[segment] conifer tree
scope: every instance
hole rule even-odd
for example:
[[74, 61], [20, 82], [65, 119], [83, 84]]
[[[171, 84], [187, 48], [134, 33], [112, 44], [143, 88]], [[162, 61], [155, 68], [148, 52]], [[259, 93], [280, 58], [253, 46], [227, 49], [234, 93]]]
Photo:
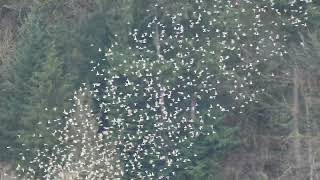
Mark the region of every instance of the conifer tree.
[[[54, 144], [46, 144], [45, 142], [41, 142], [44, 146], [37, 144], [33, 149], [34, 154], [24, 154], [21, 158], [22, 163], [29, 163], [28, 168], [21, 164], [18, 165], [17, 170], [24, 174], [27, 178], [32, 179], [36, 178], [51, 179], [55, 178], [64, 179], [118, 179], [123, 175], [122, 164], [117, 155], [115, 142], [111, 136], [102, 137], [102, 134], [97, 134], [99, 126], [97, 119], [100, 118], [96, 116], [90, 106], [92, 103], [89, 96], [92, 94], [87, 87], [83, 86], [79, 90], [74, 92], [72, 100], [73, 103], [71, 108], [60, 113], [60, 118], [53, 119], [46, 127], [50, 127], [44, 137], [53, 139], [49, 142], [54, 142]], [[29, 140], [33, 142], [39, 142], [38, 137], [34, 136]], [[35, 126], [41, 129], [41, 123]], [[24, 157], [28, 155], [31, 157]]]
[[[91, 70], [95, 76], [89, 87], [94, 103], [94, 111], [80, 103], [76, 103], [86, 114], [84, 119], [79, 116], [70, 120], [79, 120], [66, 125], [62, 134], [63, 145], [53, 154], [42, 153], [41, 157], [45, 159], [41, 165], [43, 170], [50, 166], [50, 171], [42, 171], [44, 176], [55, 176], [64, 166], [71, 172], [85, 172], [83, 177], [115, 178], [108, 174], [111, 170], [105, 174], [91, 163], [102, 163], [97, 160], [96, 142], [101, 142], [95, 132], [102, 132], [105, 142], [112, 144], [111, 156], [121, 161], [120, 176], [124, 179], [162, 179], [177, 175], [181, 179], [193, 178], [197, 179], [216, 178], [215, 173], [207, 168], [216, 167], [215, 160], [236, 142], [234, 136], [236, 128], [226, 125], [229, 117], [236, 122], [251, 116], [257, 119], [269, 118], [263, 109], [264, 117], [253, 115], [250, 110], [261, 107], [253, 103], [261, 92], [266, 93], [261, 80], [269, 76], [270, 70], [276, 66], [277, 73], [283, 73], [283, 67], [291, 62], [284, 58], [290, 55], [285, 43], [295, 41], [299, 34], [295, 30], [304, 26], [303, 13], [306, 4], [300, 2], [287, 8], [288, 2], [260, 1], [256, 2], [246, 1], [198, 1], [164, 1], [137, 1], [132, 12], [136, 18], [124, 28], [131, 28], [128, 36], [122, 28], [123, 34], [114, 34], [115, 39], [110, 48], [93, 44], [91, 47], [96, 48], [100, 55], [105, 53], [105, 57], [94, 57]], [[40, 73], [33, 73], [31, 80], [33, 84], [30, 92], [42, 92], [30, 99], [38, 101], [49, 94], [46, 90], [50, 89], [50, 84], [44, 83], [48, 77]], [[55, 100], [48, 99], [34, 106], [26, 105], [26, 122], [32, 122], [36, 119], [52, 118], [49, 112], [45, 116], [40, 107], [48, 102], [55, 102]], [[78, 127], [93, 117], [97, 109], [99, 113], [96, 118], [104, 129], [100, 131], [89, 124], [89, 129]], [[76, 138], [91, 128], [92, 132], [88, 132], [93, 140], [86, 144], [79, 143], [86, 139]], [[274, 97], [280, 100], [283, 89], [276, 86]], [[84, 158], [71, 151], [84, 150]], [[81, 113], [72, 107], [66, 114]], [[59, 163], [57, 159], [71, 157]], [[69, 135], [73, 141], [64, 141]], [[71, 161], [81, 162], [79, 166]], [[56, 143], [55, 139], [46, 141]], [[83, 101], [76, 96], [75, 100]], [[288, 30], [292, 35], [288, 38]], [[78, 128], [78, 132], [70, 126]], [[50, 72], [50, 68], [43, 68]], [[42, 89], [33, 87], [47, 87]], [[45, 147], [43, 153], [49, 148]], [[36, 169], [31, 169], [30, 174]]]
[[[106, 50], [106, 58], [99, 61], [92, 69], [98, 77], [104, 78], [105, 89], [96, 88], [94, 92], [105, 92], [105, 97], [95, 99], [100, 103], [102, 111], [107, 114], [106, 118], [112, 125], [119, 128], [119, 133], [122, 143], [120, 150], [125, 166], [126, 177], [156, 177], [160, 178], [175, 175], [177, 171], [187, 167], [194, 172], [203, 168], [206, 161], [196, 161], [218, 152], [219, 148], [224, 148], [234, 143], [229, 139], [233, 131], [219, 123], [228, 114], [241, 114], [246, 105], [255, 101], [255, 95], [263, 90], [253, 87], [253, 81], [261, 75], [257, 66], [271, 58], [282, 54], [281, 44], [275, 43], [268, 47], [263, 46], [269, 33], [277, 37], [269, 26], [270, 31], [264, 31], [259, 28], [265, 28], [261, 19], [264, 12], [262, 7], [246, 2], [238, 4], [231, 3], [225, 4], [221, 1], [210, 2], [204, 1], [198, 1], [186, 3], [176, 2], [172, 4], [166, 1], [147, 3], [145, 11], [138, 10], [145, 18], [141, 23], [133, 25], [133, 31], [129, 33], [131, 39], [128, 46], [116, 41], [111, 48]], [[198, 178], [204, 178], [213, 175], [198, 172]], [[107, 61], [109, 66], [101, 67], [102, 61]], [[94, 86], [100, 87], [102, 83], [93, 83]], [[268, 54], [269, 50], [273, 52]]]

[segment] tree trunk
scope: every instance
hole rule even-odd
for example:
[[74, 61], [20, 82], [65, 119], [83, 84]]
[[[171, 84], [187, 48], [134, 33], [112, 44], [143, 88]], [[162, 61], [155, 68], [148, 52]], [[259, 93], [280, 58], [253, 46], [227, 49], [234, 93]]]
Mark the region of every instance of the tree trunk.
[[[154, 44], [156, 48], [156, 52], [158, 60], [159, 61], [163, 60], [162, 59], [162, 56], [160, 51], [161, 47], [160, 41], [160, 37], [158, 24], [155, 24], [155, 31]], [[165, 89], [160, 83], [159, 103], [161, 114], [161, 118], [164, 119], [166, 118], [165, 105], [164, 99], [165, 93]]]
[[303, 90], [305, 109], [305, 116], [307, 127], [307, 131], [306, 131], [308, 139], [307, 138], [308, 151], [308, 155], [309, 173], [309, 180], [314, 180], [314, 159], [312, 143], [313, 131], [313, 124], [311, 119], [310, 118], [310, 112], [311, 98], [308, 94], [308, 90], [312, 91], [309, 77], [306, 77], [308, 78], [304, 81], [308, 83], [306, 83], [302, 85], [302, 86], [306, 84], [307, 85], [306, 89], [305, 87], [300, 88]]
[[293, 81], [293, 105], [292, 109], [293, 125], [293, 150], [295, 161], [295, 163], [296, 167], [300, 168], [302, 164], [301, 162], [302, 158], [301, 160], [300, 147], [301, 149], [299, 130], [299, 78], [298, 69], [296, 66], [294, 70]]

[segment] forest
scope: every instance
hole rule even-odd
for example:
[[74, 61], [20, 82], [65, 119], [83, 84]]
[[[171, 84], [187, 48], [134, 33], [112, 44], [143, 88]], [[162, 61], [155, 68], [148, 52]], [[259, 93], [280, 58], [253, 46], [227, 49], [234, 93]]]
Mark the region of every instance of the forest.
[[177, 180], [320, 180], [320, 0], [0, 0], [0, 180], [82, 180], [170, 179]]

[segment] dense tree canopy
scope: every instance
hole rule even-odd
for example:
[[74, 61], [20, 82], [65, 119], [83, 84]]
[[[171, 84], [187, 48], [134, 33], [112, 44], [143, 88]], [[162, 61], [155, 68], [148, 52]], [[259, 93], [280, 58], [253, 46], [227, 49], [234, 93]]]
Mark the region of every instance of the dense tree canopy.
[[19, 175], [33, 179], [73, 178], [94, 179], [258, 179], [319, 179], [319, 111], [320, 6], [319, 1], [259, 0], [118, 0], [72, 0], [18, 1], [0, 1], [2, 19], [6, 16], [8, 9], [15, 15], [9, 15], [18, 27], [11, 39], [12, 49], [0, 48], [6, 59], [0, 66], [0, 160], [12, 165]]

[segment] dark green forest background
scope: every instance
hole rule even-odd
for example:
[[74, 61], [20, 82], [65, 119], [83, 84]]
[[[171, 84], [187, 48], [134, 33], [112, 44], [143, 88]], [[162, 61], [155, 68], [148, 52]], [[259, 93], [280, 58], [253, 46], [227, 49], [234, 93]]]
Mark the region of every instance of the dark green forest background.
[[[45, 137], [36, 142], [31, 139], [32, 135], [36, 133], [46, 134], [46, 128], [36, 128], [35, 124], [56, 117], [71, 106], [69, 99], [75, 90], [84, 82], [91, 83], [96, 81], [96, 77], [90, 73], [90, 61], [100, 59], [104, 56], [104, 52], [99, 52], [98, 48], [105, 49], [109, 48], [116, 38], [125, 44], [134, 44], [127, 33], [134, 29], [144, 30], [146, 20], [153, 14], [146, 11], [154, 4], [155, 0], [45, 0], [41, 1], [29, 0], [0, 0], [0, 166], [5, 167], [10, 166], [14, 168], [18, 161], [19, 153], [43, 143], [53, 144], [54, 140]], [[273, 30], [279, 33], [288, 35], [287, 48], [289, 53], [282, 59], [275, 58], [259, 67], [263, 75], [254, 84], [255, 88], [265, 88], [264, 92], [259, 94], [258, 103], [248, 105], [242, 114], [231, 114], [217, 118], [216, 125], [217, 135], [207, 138], [195, 145], [194, 151], [199, 155], [186, 171], [180, 170], [175, 179], [191, 179], [262, 180], [274, 179], [281, 180], [315, 180], [320, 179], [320, 138], [319, 134], [320, 118], [320, 1], [314, 0], [310, 5], [302, 2], [291, 6], [287, 0], [274, 0], [275, 6], [284, 15], [280, 16], [273, 13], [266, 13], [266, 20], [272, 19], [280, 23], [286, 21], [292, 14], [285, 9], [296, 9], [308, 13], [307, 28], [296, 28], [289, 25]], [[192, 11], [192, 1], [186, 0], [175, 0], [162, 4], [166, 10], [171, 11], [181, 6]], [[261, 0], [251, 0], [255, 4], [261, 6], [266, 2]], [[233, 19], [232, 15], [223, 17], [226, 24]], [[46, 111], [45, 107], [49, 109], [57, 108], [57, 111]], [[233, 12], [241, 11], [235, 6]], [[225, 2], [234, 3], [238, 0], [230, 1]], [[299, 42], [304, 42], [303, 47]]]

